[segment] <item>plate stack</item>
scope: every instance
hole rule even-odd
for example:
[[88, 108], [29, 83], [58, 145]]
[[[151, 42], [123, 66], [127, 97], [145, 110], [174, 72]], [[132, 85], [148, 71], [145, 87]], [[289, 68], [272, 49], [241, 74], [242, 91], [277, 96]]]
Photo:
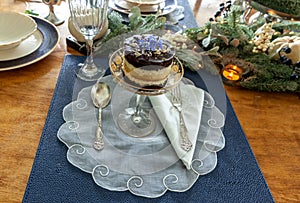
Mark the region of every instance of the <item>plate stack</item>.
[[[37, 29], [37, 25], [35, 21], [30, 17], [24, 14], [13, 12], [1, 12], [0, 15], [0, 61], [15, 59], [17, 57], [21, 57], [27, 54], [26, 48], [31, 49], [31, 47], [24, 46], [25, 42], [33, 36]], [[19, 47], [19, 50], [12, 54], [8, 54], [11, 52], [15, 52]], [[32, 44], [28, 45], [32, 47]]]
[[1, 11], [0, 14], [0, 71], [9, 70], [26, 66], [35, 62], [43, 58], [52, 52], [57, 44], [59, 40], [59, 35], [58, 31], [55, 26], [47, 21], [34, 16], [30, 16], [22, 13], [7, 11]]
[[164, 15], [168, 14], [173, 11], [176, 8], [177, 4], [177, 0], [112, 0], [114, 1], [110, 1], [110, 7], [113, 9], [118, 11], [122, 13], [129, 14], [131, 8], [136, 6], [140, 8], [143, 17], [152, 14]]

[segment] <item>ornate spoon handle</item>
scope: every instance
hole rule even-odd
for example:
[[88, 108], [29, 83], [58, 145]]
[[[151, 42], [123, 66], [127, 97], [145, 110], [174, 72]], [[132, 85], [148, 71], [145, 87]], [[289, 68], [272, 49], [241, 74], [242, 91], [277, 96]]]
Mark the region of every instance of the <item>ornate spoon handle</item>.
[[98, 124], [96, 134], [96, 138], [94, 144], [95, 145], [93, 145], [96, 150], [102, 150], [104, 147], [103, 137], [102, 126], [102, 118], [101, 116], [102, 110], [101, 106], [99, 109], [98, 107]]

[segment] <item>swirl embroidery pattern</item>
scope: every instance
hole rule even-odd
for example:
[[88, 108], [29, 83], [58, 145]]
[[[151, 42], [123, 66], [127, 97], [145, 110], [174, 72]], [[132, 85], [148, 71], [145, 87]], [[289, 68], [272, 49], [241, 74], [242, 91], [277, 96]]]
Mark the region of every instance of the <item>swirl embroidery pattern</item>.
[[[168, 191], [183, 192], [191, 188], [197, 180], [199, 176], [207, 174], [214, 170], [217, 164], [217, 152], [223, 149], [225, 145], [225, 139], [220, 128], [224, 126], [225, 121], [224, 116], [214, 104], [214, 100], [209, 93], [204, 92], [204, 101], [200, 127], [198, 134], [196, 146], [190, 171], [186, 169], [181, 161], [171, 147], [164, 131], [154, 137], [146, 138], [137, 141], [125, 135], [115, 126], [111, 111], [111, 107], [109, 106], [103, 110], [103, 127], [105, 147], [101, 152], [95, 150], [92, 145], [97, 125], [97, 112], [89, 97], [91, 86], [81, 90], [76, 101], [73, 101], [64, 108], [63, 115], [65, 122], [60, 128], [57, 134], [59, 140], [68, 147], [67, 158], [71, 164], [85, 172], [91, 174], [95, 183], [101, 187], [105, 188], [112, 191], [125, 191], [127, 190], [136, 195], [151, 198], [155, 198], [161, 196]], [[114, 84], [110, 76], [103, 79], [114, 89]]]

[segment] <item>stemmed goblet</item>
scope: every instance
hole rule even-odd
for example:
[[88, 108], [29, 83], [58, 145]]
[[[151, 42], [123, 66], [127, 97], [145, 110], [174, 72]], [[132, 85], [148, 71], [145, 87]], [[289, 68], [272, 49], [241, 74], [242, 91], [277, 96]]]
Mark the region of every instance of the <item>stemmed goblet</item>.
[[49, 21], [55, 25], [59, 25], [63, 23], [64, 21], [63, 19], [59, 19], [54, 12], [54, 5], [59, 5], [61, 2], [61, 0], [42, 0], [43, 3], [49, 6], [49, 14], [44, 18]]
[[93, 54], [93, 41], [95, 37], [103, 28], [107, 19], [107, 15], [108, 1], [110, 0], [68, 0], [71, 17], [72, 22], [77, 31], [78, 31], [84, 36], [87, 47], [87, 58], [83, 65], [82, 64], [80, 68], [77, 73], [77, 77], [83, 80], [88, 81], [92, 81], [97, 80], [104, 75], [105, 69], [99, 67], [94, 63]]
[[[141, 138], [149, 135], [155, 131], [157, 126], [156, 118], [151, 108], [147, 107], [145, 101], [147, 97], [155, 96], [164, 94], [170, 91], [179, 83], [183, 76], [184, 72], [183, 67], [181, 63], [176, 57], [172, 64], [172, 70], [168, 77], [167, 81], [163, 86], [151, 87], [142, 87], [139, 85], [130, 83], [126, 79], [123, 74], [124, 58], [123, 51], [122, 47], [111, 55], [109, 62], [110, 70], [113, 77], [121, 87], [135, 94], [130, 100], [129, 107], [121, 108], [117, 114], [116, 121], [120, 129], [126, 134], [133, 137], [137, 137]], [[122, 99], [119, 99], [115, 104], [122, 107], [127, 104], [123, 99], [129, 99], [125, 97], [131, 94], [126, 93], [126, 96], [122, 94]], [[121, 91], [123, 94], [124, 92], [122, 89]]]

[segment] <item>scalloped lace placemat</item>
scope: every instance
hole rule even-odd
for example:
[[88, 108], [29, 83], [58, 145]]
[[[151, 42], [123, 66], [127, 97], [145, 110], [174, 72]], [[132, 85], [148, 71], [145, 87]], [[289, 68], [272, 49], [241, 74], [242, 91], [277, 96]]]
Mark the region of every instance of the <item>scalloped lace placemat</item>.
[[[136, 195], [153, 198], [161, 196], [168, 190], [179, 192], [183, 192], [189, 189], [196, 181], [200, 175], [204, 175], [212, 171], [217, 166], [217, 152], [221, 150], [225, 144], [225, 139], [220, 128], [224, 126], [224, 115], [214, 106], [214, 101], [210, 94], [204, 91], [204, 97], [201, 120], [195, 149], [190, 171], [185, 167], [175, 152], [164, 130], [158, 125], [155, 131], [149, 136], [142, 138], [137, 138], [131, 137], [125, 134], [118, 128], [114, 117], [115, 105], [110, 105], [102, 110], [103, 125], [105, 148], [101, 151], [97, 151], [93, 147], [97, 125], [97, 110], [94, 106], [90, 96], [91, 86], [81, 90], [76, 101], [69, 104], [64, 108], [63, 115], [65, 122], [60, 128], [58, 132], [58, 138], [68, 146], [67, 157], [69, 162], [83, 171], [91, 174], [96, 184], [109, 190], [120, 191], [128, 190]], [[114, 83], [111, 75], [101, 79], [108, 84], [114, 93], [112, 99], [111, 104], [115, 104], [116, 100], [119, 104], [123, 103], [125, 105], [116, 105], [120, 108], [126, 108], [130, 99], [134, 94], [126, 91]], [[182, 90], [183, 102], [187, 106], [195, 104], [190, 92], [187, 91], [189, 85], [181, 84], [187, 89]]]

